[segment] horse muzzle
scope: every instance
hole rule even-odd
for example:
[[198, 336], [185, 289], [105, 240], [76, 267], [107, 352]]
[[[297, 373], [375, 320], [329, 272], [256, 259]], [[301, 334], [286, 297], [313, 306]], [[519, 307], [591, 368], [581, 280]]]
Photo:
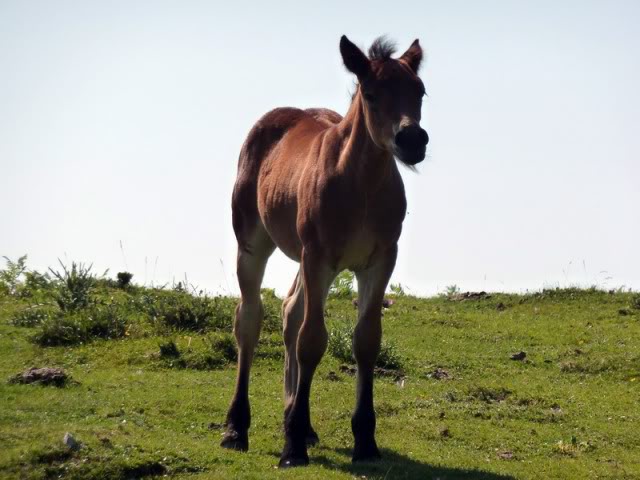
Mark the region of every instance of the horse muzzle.
[[418, 125], [415, 124], [406, 126], [399, 130], [395, 136], [394, 143], [395, 144], [394, 153], [398, 158], [402, 162], [409, 165], [414, 165], [424, 160], [429, 139], [427, 132]]

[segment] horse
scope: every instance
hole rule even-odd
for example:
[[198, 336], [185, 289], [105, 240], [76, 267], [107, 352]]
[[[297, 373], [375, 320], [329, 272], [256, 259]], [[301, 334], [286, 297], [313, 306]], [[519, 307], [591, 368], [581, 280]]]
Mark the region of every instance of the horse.
[[393, 58], [395, 46], [382, 36], [374, 41], [367, 55], [346, 37], [341, 36], [339, 48], [346, 69], [357, 77], [357, 85], [345, 118], [329, 109], [276, 108], [260, 118], [250, 131], [241, 149], [232, 197], [232, 223], [237, 242], [237, 274], [241, 296], [235, 315], [234, 330], [238, 351], [237, 375], [234, 394], [227, 414], [221, 447], [246, 451], [249, 445], [250, 408], [248, 394], [250, 370], [264, 315], [260, 290], [267, 262], [276, 247], [301, 266], [282, 306], [284, 345], [285, 443], [279, 463], [280, 468], [307, 465], [309, 461], [307, 446], [317, 443], [318, 437], [311, 424], [309, 402], [314, 373], [327, 347], [328, 335], [324, 320], [324, 306], [331, 284], [338, 273], [345, 269], [354, 271], [358, 285], [358, 318], [353, 337], [353, 354], [357, 364], [356, 406], [351, 421], [354, 439], [353, 462], [381, 458], [375, 438], [376, 421], [373, 400], [374, 367], [381, 345], [381, 316], [383, 297], [396, 262], [399, 238], [406, 211], [405, 189], [395, 159], [413, 169], [425, 156], [429, 135], [420, 125], [424, 85], [418, 75], [423, 54], [418, 39], [398, 58]]

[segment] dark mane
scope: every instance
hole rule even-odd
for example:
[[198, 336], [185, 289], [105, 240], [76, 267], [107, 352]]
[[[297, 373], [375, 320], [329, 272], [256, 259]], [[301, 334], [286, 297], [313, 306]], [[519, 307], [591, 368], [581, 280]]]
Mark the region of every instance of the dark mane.
[[389, 59], [396, 51], [396, 47], [395, 43], [384, 36], [380, 36], [375, 40], [369, 49], [368, 54], [370, 60], [381, 60], [383, 61]]

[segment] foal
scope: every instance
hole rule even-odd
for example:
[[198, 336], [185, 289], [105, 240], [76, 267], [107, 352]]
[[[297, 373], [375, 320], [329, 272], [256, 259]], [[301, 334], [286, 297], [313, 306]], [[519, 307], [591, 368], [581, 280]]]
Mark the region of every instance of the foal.
[[326, 349], [328, 337], [323, 315], [328, 290], [335, 276], [344, 269], [354, 270], [358, 281], [359, 311], [353, 341], [353, 351], [357, 364], [357, 401], [351, 424], [355, 442], [353, 461], [380, 458], [375, 438], [375, 414], [373, 406], [373, 372], [381, 341], [381, 307], [384, 293], [396, 262], [397, 245], [406, 211], [404, 187], [394, 157], [411, 167], [424, 159], [429, 135], [419, 126], [424, 85], [417, 75], [423, 52], [417, 39], [399, 59], [392, 58], [393, 46], [382, 38], [374, 42], [367, 56], [343, 35], [340, 42], [340, 51], [346, 68], [358, 78], [358, 87], [345, 117], [326, 109], [277, 108], [266, 114], [254, 125], [241, 150], [232, 201], [233, 225], [238, 244], [237, 269], [241, 299], [236, 311], [234, 331], [238, 346], [238, 370], [235, 391], [227, 416], [227, 429], [222, 442], [223, 447], [247, 451], [250, 414], [248, 394], [249, 374], [263, 318], [260, 288], [268, 259], [276, 247], [300, 264], [299, 272], [283, 304], [285, 355], [285, 444], [280, 461], [282, 467], [308, 464], [307, 445], [319, 440], [310, 423], [309, 400], [313, 374]]

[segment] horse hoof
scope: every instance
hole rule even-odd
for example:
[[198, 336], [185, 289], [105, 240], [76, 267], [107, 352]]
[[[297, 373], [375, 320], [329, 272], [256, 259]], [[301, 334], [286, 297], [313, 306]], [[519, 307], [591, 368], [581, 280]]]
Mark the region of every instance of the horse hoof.
[[365, 447], [356, 447], [353, 452], [352, 461], [353, 463], [362, 462], [368, 462], [380, 460], [382, 457], [376, 445], [375, 444]]
[[221, 442], [221, 447], [228, 449], [245, 452], [248, 451], [248, 435], [241, 435], [235, 431], [229, 431], [225, 433], [225, 434]]
[[310, 447], [317, 445], [319, 442], [319, 437], [317, 433], [312, 429], [314, 428], [310, 428], [310, 430], [307, 435], [305, 439], [306, 444], [309, 448]]
[[285, 457], [281, 458], [279, 464], [279, 468], [289, 468], [293, 467], [306, 466], [309, 464], [309, 460], [308, 456], [304, 457]]

